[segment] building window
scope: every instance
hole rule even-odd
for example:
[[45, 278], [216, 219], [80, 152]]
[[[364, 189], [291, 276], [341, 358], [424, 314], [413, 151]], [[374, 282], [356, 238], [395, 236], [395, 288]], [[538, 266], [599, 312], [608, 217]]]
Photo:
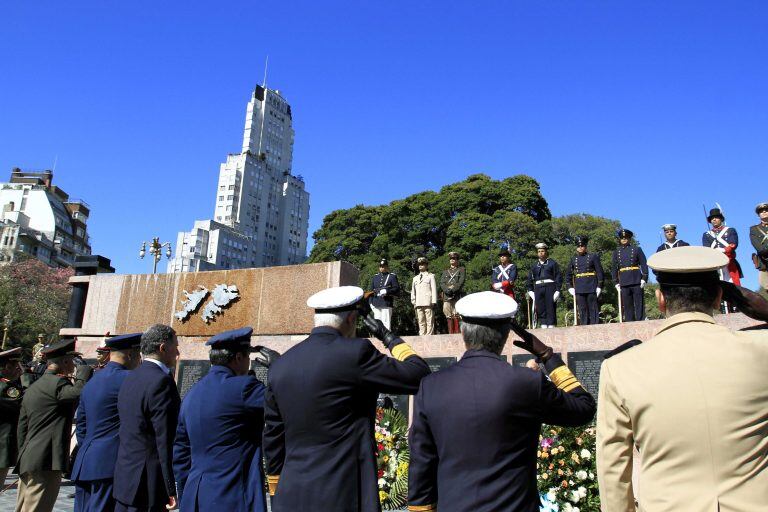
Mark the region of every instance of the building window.
[[224, 199], [224, 196], [218, 196], [218, 200], [221, 201], [225, 200]]

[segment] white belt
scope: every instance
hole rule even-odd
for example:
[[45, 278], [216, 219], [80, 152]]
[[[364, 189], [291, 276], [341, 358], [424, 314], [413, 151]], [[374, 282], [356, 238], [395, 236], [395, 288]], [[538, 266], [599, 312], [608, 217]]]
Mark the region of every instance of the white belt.
[[555, 282], [551, 279], [545, 279], [541, 280], [535, 281], [535, 285], [550, 283], [554, 283]]

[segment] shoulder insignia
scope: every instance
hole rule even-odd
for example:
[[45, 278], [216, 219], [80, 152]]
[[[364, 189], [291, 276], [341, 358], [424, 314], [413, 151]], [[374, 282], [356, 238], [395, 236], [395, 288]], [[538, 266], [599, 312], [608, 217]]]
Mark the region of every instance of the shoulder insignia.
[[19, 398], [20, 394], [20, 391], [15, 387], [9, 386], [6, 390], [6, 395], [10, 398], [15, 399]]

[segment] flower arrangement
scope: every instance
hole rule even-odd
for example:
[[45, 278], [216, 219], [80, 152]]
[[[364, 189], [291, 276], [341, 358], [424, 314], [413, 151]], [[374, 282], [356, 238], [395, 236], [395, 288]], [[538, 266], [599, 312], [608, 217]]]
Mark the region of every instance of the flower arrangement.
[[407, 500], [408, 478], [408, 471], [410, 455], [407, 440], [408, 427], [407, 420], [403, 414], [394, 408], [377, 408], [375, 430], [375, 438], [377, 449], [377, 470], [379, 493], [379, 498], [383, 509], [387, 510], [398, 509], [404, 506]]
[[599, 492], [596, 477], [596, 465], [595, 456], [596, 436], [594, 426], [583, 428], [569, 428], [544, 425], [540, 436], [537, 466], [537, 480], [542, 502], [540, 510], [544, 512], [599, 512], [600, 508]]

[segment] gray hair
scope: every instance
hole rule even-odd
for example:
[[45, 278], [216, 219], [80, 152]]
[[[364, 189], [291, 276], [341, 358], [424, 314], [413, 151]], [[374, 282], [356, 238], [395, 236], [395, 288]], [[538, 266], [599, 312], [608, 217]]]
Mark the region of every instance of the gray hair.
[[155, 324], [145, 331], [141, 336], [141, 354], [145, 356], [153, 355], [158, 353], [162, 344], [169, 343], [173, 338], [176, 332], [171, 327], [163, 324]]
[[325, 326], [340, 329], [349, 316], [354, 311], [349, 310], [347, 311], [343, 311], [331, 313], [315, 313], [314, 318], [314, 327], [323, 327]]
[[511, 328], [510, 324], [506, 323], [495, 326], [476, 324], [462, 321], [461, 326], [462, 335], [468, 350], [477, 349], [487, 350], [496, 354], [500, 354], [504, 347]]

